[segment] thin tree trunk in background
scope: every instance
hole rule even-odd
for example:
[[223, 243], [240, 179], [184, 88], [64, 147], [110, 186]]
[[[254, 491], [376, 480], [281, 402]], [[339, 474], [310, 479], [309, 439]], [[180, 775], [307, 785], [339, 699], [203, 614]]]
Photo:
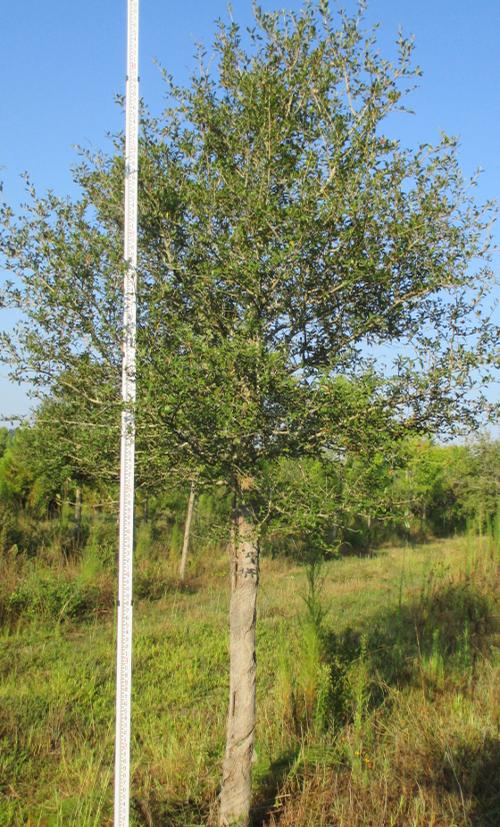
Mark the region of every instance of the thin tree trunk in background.
[[255, 635], [256, 623], [256, 604], [259, 570], [259, 548], [256, 532], [246, 509], [240, 506], [234, 513], [234, 540], [231, 563], [230, 634], [230, 685], [226, 748], [220, 802], [220, 815], [219, 822], [222, 827], [233, 825], [248, 827], [249, 823], [251, 798], [251, 774], [256, 716], [255, 701], [256, 679]]
[[75, 537], [76, 535], [76, 541], [79, 546], [81, 538], [81, 528], [82, 506], [82, 494], [81, 489], [78, 485], [75, 490], [74, 518], [75, 522], [76, 530]]
[[372, 517], [370, 512], [366, 516], [367, 529], [368, 537], [369, 553], [369, 557], [372, 558], [373, 556], [372, 530]]
[[425, 535], [426, 524], [427, 516], [427, 512], [426, 503], [424, 502], [422, 506], [421, 519], [421, 535]]
[[183, 545], [179, 573], [180, 580], [184, 580], [187, 561], [188, 551], [189, 545], [191, 524], [195, 498], [196, 491], [194, 482], [192, 481], [190, 491], [186, 519], [184, 532]]
[[82, 507], [82, 497], [81, 488], [77, 485], [75, 492], [75, 498], [74, 517], [76, 525], [79, 527], [81, 523]]

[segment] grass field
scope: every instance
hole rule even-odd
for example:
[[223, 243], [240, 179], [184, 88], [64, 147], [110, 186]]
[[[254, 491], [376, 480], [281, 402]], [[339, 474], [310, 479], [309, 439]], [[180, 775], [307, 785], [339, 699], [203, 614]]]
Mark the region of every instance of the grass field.
[[[284, 561], [263, 559], [258, 624], [258, 708], [254, 824], [278, 827], [473, 825], [492, 827], [500, 824], [499, 673], [494, 609], [498, 551], [492, 539], [465, 537], [408, 548], [383, 548], [372, 558], [349, 557], [326, 563], [316, 571]], [[112, 823], [114, 692], [114, 634], [113, 581], [107, 562], [97, 554], [55, 570], [41, 563], [21, 570], [14, 561], [3, 562], [0, 715], [0, 826], [106, 827]], [[133, 825], [199, 827], [213, 823], [224, 740], [227, 686], [227, 564], [223, 556], [198, 564], [197, 573], [182, 590], [175, 585], [169, 562], [138, 563], [134, 656], [132, 788]]]

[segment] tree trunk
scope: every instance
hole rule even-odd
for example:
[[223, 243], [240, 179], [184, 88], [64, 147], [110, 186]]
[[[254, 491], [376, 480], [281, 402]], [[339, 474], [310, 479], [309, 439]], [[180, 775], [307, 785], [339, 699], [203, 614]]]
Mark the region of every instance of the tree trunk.
[[253, 755], [256, 714], [255, 705], [256, 671], [255, 639], [256, 617], [256, 604], [259, 570], [259, 550], [257, 534], [245, 507], [238, 507], [234, 515], [234, 542], [231, 555], [230, 642], [230, 683], [226, 749], [220, 798], [220, 814], [219, 823], [221, 827], [249, 827], [251, 797], [251, 768]]
[[184, 532], [183, 545], [179, 573], [179, 578], [184, 581], [187, 560], [190, 536], [190, 532], [195, 496], [195, 485], [192, 481], [190, 491], [186, 519]]
[[423, 537], [425, 534], [426, 526], [427, 512], [426, 503], [424, 502], [422, 506], [421, 519], [421, 533]]
[[373, 556], [372, 532], [372, 516], [370, 512], [366, 516], [368, 538], [369, 550], [368, 548], [369, 557], [372, 558]]
[[79, 529], [81, 523], [82, 507], [82, 497], [81, 488], [77, 485], [75, 492], [74, 518], [76, 524]]

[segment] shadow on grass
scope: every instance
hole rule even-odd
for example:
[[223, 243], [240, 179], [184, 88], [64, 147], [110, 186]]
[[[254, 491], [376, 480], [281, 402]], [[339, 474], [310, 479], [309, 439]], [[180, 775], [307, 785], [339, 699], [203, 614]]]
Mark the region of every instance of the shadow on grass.
[[469, 827], [497, 827], [500, 823], [500, 739], [488, 736], [479, 744], [472, 744], [456, 739], [454, 743], [449, 743], [443, 760], [432, 759], [432, 755], [427, 756], [428, 763], [422, 769], [426, 773], [413, 780], [413, 784], [417, 783], [421, 791], [428, 790], [435, 800], [443, 801], [452, 795], [463, 811], [463, 820], [452, 822]]
[[[448, 684], [452, 691], [469, 692], [473, 686], [479, 657], [489, 651], [495, 620], [492, 584], [470, 579], [435, 578], [431, 575], [426, 583], [410, 602], [384, 608], [341, 632], [321, 630], [324, 660], [331, 668], [330, 718], [334, 720], [337, 732], [353, 722], [355, 706], [349, 680], [350, 671], [364, 659], [367, 667], [366, 713], [382, 705], [391, 689], [414, 685], [423, 689], [432, 698], [439, 692], [446, 707], [449, 698], [445, 693]], [[437, 755], [435, 766], [424, 767], [417, 783], [422, 787], [433, 785], [439, 797], [453, 791], [462, 801], [467, 800], [472, 808], [467, 824], [471, 827], [493, 827], [500, 824], [500, 741], [491, 737], [486, 738], [479, 744], [455, 739], [450, 732], [449, 763]], [[278, 793], [290, 765], [283, 762], [278, 772], [271, 770], [269, 779], [263, 782], [263, 790], [269, 788], [269, 795], [263, 794], [254, 827], [262, 827], [269, 822]], [[429, 752], [429, 762], [435, 757]]]
[[170, 801], [166, 802], [158, 801], [147, 801], [143, 799], [136, 799], [133, 803], [133, 809], [137, 816], [140, 824], [146, 827], [204, 827], [210, 823], [211, 806], [207, 803], [189, 799], [184, 801]]
[[475, 804], [471, 813], [471, 824], [475, 827], [497, 827], [500, 823], [500, 739], [487, 738], [484, 743], [480, 752], [471, 755], [466, 753], [464, 757], [464, 767], [465, 771], [472, 774], [467, 792], [471, 793], [475, 800]]
[[263, 780], [256, 793], [254, 799], [251, 816], [251, 827], [264, 827], [271, 813], [275, 808], [276, 799], [283, 782], [286, 778], [290, 769], [293, 765], [299, 753], [299, 748], [283, 753], [277, 760], [272, 763], [269, 772]]
[[420, 677], [420, 664], [433, 658], [441, 660], [445, 669], [451, 665], [463, 667], [464, 672], [472, 670], [479, 654], [486, 651], [489, 645], [489, 637], [494, 627], [494, 612], [492, 602], [486, 594], [469, 579], [461, 581], [432, 585], [425, 589], [409, 604], [402, 603], [378, 612], [365, 619], [357, 628], [349, 627], [340, 633], [330, 632], [325, 634], [324, 645], [327, 660], [338, 660], [347, 666], [359, 659], [364, 646], [371, 669], [380, 683], [395, 687], [401, 687]]

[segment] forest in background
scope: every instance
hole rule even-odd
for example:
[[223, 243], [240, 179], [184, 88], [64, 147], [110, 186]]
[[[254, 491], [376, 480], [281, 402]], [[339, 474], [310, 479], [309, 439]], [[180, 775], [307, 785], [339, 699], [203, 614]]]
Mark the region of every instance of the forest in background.
[[[485, 537], [498, 531], [498, 505], [500, 493], [500, 442], [483, 433], [466, 444], [441, 445], [430, 439], [411, 438], [397, 446], [397, 454], [377, 453], [365, 462], [356, 454], [319, 461], [282, 460], [267, 471], [286, 500], [286, 520], [281, 519], [278, 500], [267, 531], [262, 536], [262, 554], [274, 558], [281, 557], [306, 566], [347, 555], [370, 556], [383, 546], [419, 543], [472, 532]], [[75, 476], [61, 447], [51, 443], [51, 430], [39, 419], [14, 430], [0, 429], [0, 547], [4, 562], [12, 561], [12, 569], [1, 586], [0, 617], [9, 623], [27, 611], [56, 613], [65, 607], [76, 614], [114, 605], [116, 595], [109, 590], [87, 589], [78, 580], [62, 584], [59, 596], [51, 582], [49, 602], [44, 606], [44, 578], [36, 578], [40, 565], [58, 570], [67, 565], [69, 569], [97, 557], [111, 575], [116, 571], [118, 546], [118, 483], [101, 484]], [[137, 491], [136, 514], [136, 555], [138, 562], [135, 588], [138, 596], [158, 596], [207, 570], [227, 547], [231, 497], [223, 485], [206, 486], [194, 492], [192, 520], [185, 538], [190, 486], [160, 483]], [[181, 554], [185, 542], [188, 556], [184, 574], [180, 572]]]
[[[276, 489], [281, 488], [296, 508], [294, 521], [280, 521], [280, 497], [275, 495], [276, 508], [271, 528], [264, 540], [264, 551], [274, 556], [282, 554], [306, 561], [307, 554], [331, 557], [350, 552], [368, 553], [389, 540], [423, 540], [427, 538], [453, 536], [473, 525], [482, 533], [494, 523], [500, 492], [500, 442], [487, 434], [480, 434], [463, 444], [441, 444], [429, 438], [412, 438], [369, 457], [352, 452], [318, 461], [283, 460], [269, 467], [266, 472]], [[79, 552], [95, 531], [94, 524], [105, 522], [116, 525], [118, 498], [118, 482], [101, 482], [76, 475], [63, 450], [51, 441], [54, 436], [41, 418], [16, 429], [0, 428], [0, 471], [1, 549], [5, 552], [14, 546], [29, 556], [48, 543], [59, 544], [63, 557]], [[152, 535], [168, 556], [181, 553], [190, 485], [160, 482], [138, 490], [136, 516], [140, 527], [149, 524]], [[203, 487], [196, 493], [195, 520], [190, 540], [199, 552], [213, 541], [224, 541], [231, 506], [226, 489], [221, 483]], [[301, 519], [299, 504], [306, 492], [312, 501], [317, 500], [316, 508], [309, 506]]]
[[[280, 521], [280, 503], [277, 499], [272, 523], [263, 543], [263, 551], [274, 556], [282, 554], [303, 562], [316, 556], [333, 557], [343, 553], [368, 553], [387, 541], [416, 541], [462, 533], [472, 526], [484, 534], [494, 524], [500, 493], [500, 442], [484, 433], [463, 444], [441, 444], [429, 438], [410, 438], [387, 451], [364, 457], [352, 452], [339, 457], [325, 457], [322, 461], [289, 459], [275, 463], [267, 472], [295, 507], [294, 520]], [[4, 553], [12, 548], [31, 557], [47, 546], [58, 547], [63, 558], [79, 553], [108, 524], [109, 542], [115, 547], [118, 498], [118, 482], [101, 482], [76, 475], [63, 448], [51, 442], [53, 435], [42, 418], [16, 429], [0, 428], [0, 480], [1, 548]], [[140, 543], [149, 535], [166, 556], [181, 554], [190, 485], [160, 482], [138, 489], [136, 515]], [[190, 539], [195, 556], [210, 544], [224, 544], [231, 505], [228, 492], [222, 484], [201, 487], [195, 498], [194, 519]]]

